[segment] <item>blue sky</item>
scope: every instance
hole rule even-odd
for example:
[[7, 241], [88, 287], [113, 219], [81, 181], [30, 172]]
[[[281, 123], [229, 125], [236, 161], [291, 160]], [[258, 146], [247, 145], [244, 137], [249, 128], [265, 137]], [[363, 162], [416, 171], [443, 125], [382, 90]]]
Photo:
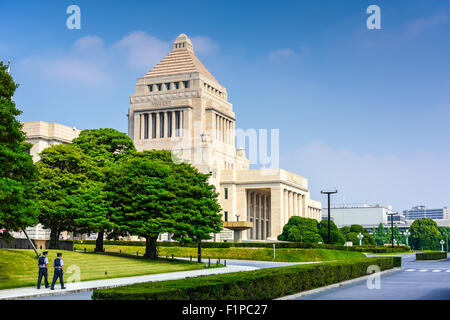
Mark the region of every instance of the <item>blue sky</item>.
[[[421, 204], [431, 207], [449, 206], [450, 192], [450, 135], [449, 131], [450, 109], [450, 3], [446, 1], [252, 1], [171, 1], [1, 1], [0, 60], [12, 60], [12, 74], [20, 86], [14, 98], [22, 112], [21, 121], [39, 120], [61, 123], [83, 129], [87, 128], [110, 127], [126, 132], [129, 94], [133, 93], [136, 78], [141, 77], [169, 52], [172, 40], [182, 32], [192, 37], [196, 54], [222, 85], [226, 86], [237, 117], [237, 128], [280, 128], [280, 167], [296, 172], [309, 180], [313, 198], [325, 202], [319, 189], [336, 188], [340, 191], [334, 200], [338, 203], [377, 203], [392, 204], [397, 211]], [[66, 25], [66, 7], [76, 3], [81, 9], [81, 30], [67, 30]], [[366, 9], [371, 3], [381, 7], [381, 30], [368, 30], [366, 26]]]

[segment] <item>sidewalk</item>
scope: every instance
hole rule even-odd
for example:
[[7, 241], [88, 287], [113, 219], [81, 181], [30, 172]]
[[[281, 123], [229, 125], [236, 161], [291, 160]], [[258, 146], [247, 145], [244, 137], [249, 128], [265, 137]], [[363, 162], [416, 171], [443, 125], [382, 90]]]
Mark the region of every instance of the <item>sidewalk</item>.
[[250, 271], [260, 269], [256, 267], [246, 266], [238, 266], [234, 265], [225, 267], [208, 269], [202, 269], [186, 271], [157, 274], [150, 275], [107, 279], [101, 280], [85, 281], [65, 284], [66, 289], [61, 291], [59, 283], [55, 286], [55, 290], [46, 289], [42, 287], [39, 290], [34, 287], [29, 287], [0, 290], [0, 300], [22, 299], [43, 296], [48, 296], [57, 295], [87, 291], [103, 288], [108, 288], [139, 283], [157, 281], [171, 280], [202, 276], [217, 274], [222, 274], [234, 272]]

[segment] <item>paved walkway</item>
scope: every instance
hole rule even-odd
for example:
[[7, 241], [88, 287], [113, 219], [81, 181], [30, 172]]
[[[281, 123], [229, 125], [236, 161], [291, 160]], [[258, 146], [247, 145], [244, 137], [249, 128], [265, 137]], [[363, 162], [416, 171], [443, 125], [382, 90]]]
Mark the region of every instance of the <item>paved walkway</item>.
[[145, 282], [171, 280], [217, 274], [221, 274], [234, 272], [249, 271], [260, 269], [257, 267], [232, 265], [228, 265], [227, 267], [174, 272], [141, 276], [128, 277], [78, 282], [74, 283], [66, 283], [66, 290], [61, 290], [59, 283], [55, 286], [55, 290], [46, 289], [42, 287], [39, 290], [34, 287], [15, 288], [15, 289], [0, 290], [0, 300], [7, 299], [16, 299], [33, 298], [43, 296], [48, 296], [66, 294], [71, 294], [79, 292], [90, 291], [102, 288], [108, 288]]
[[[277, 262], [263, 261], [241, 260], [237, 260], [229, 259], [225, 261], [227, 262], [227, 267], [251, 267], [251, 270], [278, 267], [288, 266], [298, 264], [303, 264], [318, 263], [320, 262]], [[50, 296], [44, 296], [34, 297], [30, 299], [37, 300], [91, 300], [92, 290], [88, 291], [85, 291], [66, 294], [62, 294]], [[216, 259], [211, 259], [211, 264], [216, 263]], [[202, 259], [202, 262], [208, 262], [208, 259]], [[177, 259], [189, 260], [189, 258], [179, 258]], [[220, 263], [225, 263], [222, 259]]]

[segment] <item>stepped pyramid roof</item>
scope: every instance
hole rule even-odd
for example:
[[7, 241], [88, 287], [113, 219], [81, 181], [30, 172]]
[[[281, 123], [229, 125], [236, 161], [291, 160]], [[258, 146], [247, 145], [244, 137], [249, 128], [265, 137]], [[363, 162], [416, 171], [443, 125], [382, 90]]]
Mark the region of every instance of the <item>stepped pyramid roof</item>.
[[194, 54], [193, 46], [188, 36], [184, 34], [180, 34], [174, 41], [172, 51], [147, 73], [144, 77], [154, 77], [187, 73], [198, 72], [214, 82], [218, 84], [218, 82], [213, 76]]

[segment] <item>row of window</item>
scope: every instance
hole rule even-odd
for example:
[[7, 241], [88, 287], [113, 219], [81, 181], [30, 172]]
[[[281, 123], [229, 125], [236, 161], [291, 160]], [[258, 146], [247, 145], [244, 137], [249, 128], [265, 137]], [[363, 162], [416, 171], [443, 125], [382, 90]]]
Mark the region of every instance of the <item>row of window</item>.
[[217, 89], [206, 83], [204, 83], [204, 87], [211, 92], [212, 92], [219, 95], [219, 96], [223, 97], [224, 95], [224, 93], [218, 89]]
[[152, 84], [148, 85], [149, 91], [152, 92], [159, 91], [163, 91], [164, 88], [166, 91], [171, 90], [183, 89], [184, 88], [186, 89], [190, 87], [189, 81], [178, 81], [176, 82], [170, 82], [164, 83]]
[[184, 48], [186, 43], [177, 43], [179, 44], [175, 44], [174, 47], [177, 48]]
[[[143, 139], [149, 139], [150, 130], [150, 119], [151, 121], [151, 135], [152, 139], [159, 138], [164, 138], [166, 133], [169, 138], [173, 136], [173, 130], [172, 126], [173, 116], [173, 112], [161, 112], [157, 113], [146, 113], [140, 116], [144, 117], [143, 121], [144, 128], [143, 126], [144, 132]], [[175, 136], [181, 136], [181, 111], [175, 111]], [[159, 115], [159, 135], [157, 138], [157, 115]], [[165, 116], [167, 116], [167, 133], [165, 126]], [[142, 129], [141, 131], [141, 140], [142, 138]], [[142, 126], [142, 120], [141, 123]]]

